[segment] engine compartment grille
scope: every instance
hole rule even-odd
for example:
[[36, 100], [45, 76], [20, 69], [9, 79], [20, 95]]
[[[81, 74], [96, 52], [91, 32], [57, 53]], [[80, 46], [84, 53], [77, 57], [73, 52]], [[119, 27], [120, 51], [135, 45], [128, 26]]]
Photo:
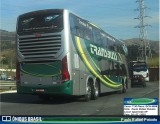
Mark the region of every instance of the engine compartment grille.
[[47, 34], [43, 34], [36, 36], [37, 35], [32, 35], [18, 36], [18, 42], [17, 40], [18, 49], [19, 53], [23, 56], [24, 60], [50, 60], [54, 58], [56, 54], [60, 51], [61, 47], [61, 34], [53, 33], [49, 33]]

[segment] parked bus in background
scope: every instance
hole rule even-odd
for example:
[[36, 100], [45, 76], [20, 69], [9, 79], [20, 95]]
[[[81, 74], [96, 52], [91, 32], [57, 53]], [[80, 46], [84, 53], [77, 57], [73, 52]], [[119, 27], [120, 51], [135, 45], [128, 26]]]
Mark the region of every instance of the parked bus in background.
[[64, 9], [49, 9], [47, 10], [42, 10], [26, 13], [18, 17], [17, 22], [17, 70], [16, 74], [17, 78], [17, 93], [26, 94], [31, 94], [38, 95], [42, 98], [47, 98], [47, 96], [58, 94], [66, 95], [73, 95], [78, 96], [83, 95], [86, 101], [93, 99], [97, 99], [100, 93], [115, 91], [126, 92], [128, 84], [128, 73], [126, 59], [126, 54], [127, 54], [125, 45], [123, 42], [116, 39], [104, 31], [94, 24]]

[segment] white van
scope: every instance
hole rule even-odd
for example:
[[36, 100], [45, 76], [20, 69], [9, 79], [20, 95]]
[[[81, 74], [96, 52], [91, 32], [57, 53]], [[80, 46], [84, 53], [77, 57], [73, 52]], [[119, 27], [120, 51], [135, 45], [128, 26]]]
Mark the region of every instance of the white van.
[[132, 61], [132, 68], [131, 66], [133, 73], [133, 75], [142, 75], [144, 77], [145, 81], [149, 81], [149, 73], [148, 68], [146, 62], [134, 61]]

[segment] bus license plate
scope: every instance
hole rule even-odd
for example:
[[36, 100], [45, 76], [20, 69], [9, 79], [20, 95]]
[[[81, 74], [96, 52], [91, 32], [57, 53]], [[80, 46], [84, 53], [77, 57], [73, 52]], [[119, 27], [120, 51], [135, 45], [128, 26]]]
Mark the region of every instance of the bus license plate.
[[44, 89], [36, 89], [36, 92], [44, 92]]

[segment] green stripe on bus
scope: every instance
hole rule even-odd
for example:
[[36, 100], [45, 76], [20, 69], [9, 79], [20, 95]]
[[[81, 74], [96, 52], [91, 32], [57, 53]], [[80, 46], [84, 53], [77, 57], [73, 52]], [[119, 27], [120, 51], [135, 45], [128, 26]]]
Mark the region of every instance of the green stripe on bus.
[[111, 87], [119, 87], [123, 84], [112, 84], [108, 82], [102, 77], [100, 77], [102, 76], [98, 74], [91, 65], [88, 60], [83, 50], [80, 42], [80, 38], [78, 37], [76, 37], [76, 42], [81, 55], [83, 59], [87, 66], [94, 75], [98, 77], [101, 81]]

